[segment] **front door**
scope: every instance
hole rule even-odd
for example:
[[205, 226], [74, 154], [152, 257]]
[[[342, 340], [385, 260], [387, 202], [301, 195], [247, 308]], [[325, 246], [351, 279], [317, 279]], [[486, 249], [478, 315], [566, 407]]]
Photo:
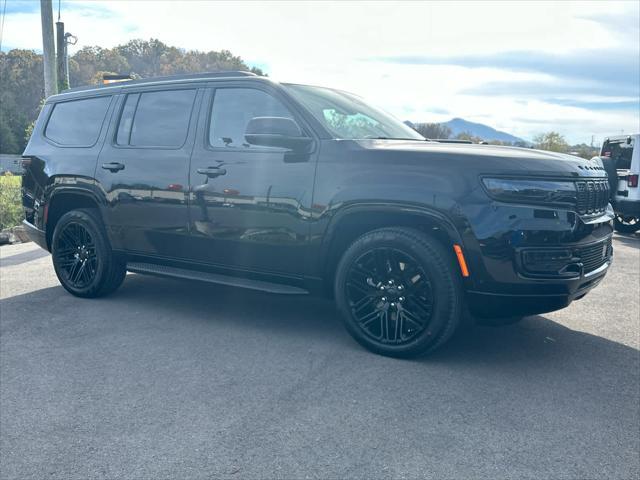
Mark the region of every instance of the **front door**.
[[136, 253], [169, 257], [185, 257], [189, 238], [188, 225], [188, 170], [195, 132], [189, 125], [196, 123], [198, 100], [204, 91], [191, 86], [171, 89], [143, 89], [123, 95], [118, 113], [98, 160], [96, 176], [106, 194], [107, 202], [106, 216], [111, 240], [115, 249]]
[[211, 264], [245, 270], [290, 275], [303, 275], [306, 266], [314, 171], [314, 162], [312, 154], [297, 154], [285, 148], [249, 145], [244, 136], [247, 124], [253, 117], [289, 117], [301, 125], [277, 91], [266, 86], [247, 87], [245, 82], [243, 86], [228, 84], [208, 90], [202, 105], [196, 142], [190, 167], [190, 221], [193, 244], [192, 254], [194, 260]]

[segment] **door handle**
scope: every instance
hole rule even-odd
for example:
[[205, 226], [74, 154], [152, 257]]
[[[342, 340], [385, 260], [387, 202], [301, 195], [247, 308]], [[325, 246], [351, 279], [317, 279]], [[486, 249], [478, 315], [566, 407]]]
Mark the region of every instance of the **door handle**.
[[223, 175], [227, 174], [226, 173], [226, 169], [218, 167], [207, 167], [205, 168], [199, 168], [195, 171], [200, 174], [206, 175], [211, 178]]
[[106, 163], [102, 164], [102, 168], [110, 171], [114, 173], [125, 168], [125, 165], [121, 163], [115, 162], [109, 162], [111, 163]]

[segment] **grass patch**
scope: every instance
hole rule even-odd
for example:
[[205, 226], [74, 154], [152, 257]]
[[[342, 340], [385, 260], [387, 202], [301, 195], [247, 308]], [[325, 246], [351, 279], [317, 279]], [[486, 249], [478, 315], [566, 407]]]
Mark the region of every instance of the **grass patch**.
[[20, 224], [24, 216], [21, 195], [22, 176], [13, 175], [8, 173], [4, 175], [0, 175], [0, 230], [18, 225]]

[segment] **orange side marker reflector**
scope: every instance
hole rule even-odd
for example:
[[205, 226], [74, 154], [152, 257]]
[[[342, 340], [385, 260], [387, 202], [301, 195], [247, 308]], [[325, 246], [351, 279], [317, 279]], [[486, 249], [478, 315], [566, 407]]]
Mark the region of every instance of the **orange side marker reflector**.
[[456, 254], [461, 271], [463, 277], [469, 277], [469, 273], [465, 258], [464, 257], [462, 250], [460, 246], [454, 243], [453, 247]]

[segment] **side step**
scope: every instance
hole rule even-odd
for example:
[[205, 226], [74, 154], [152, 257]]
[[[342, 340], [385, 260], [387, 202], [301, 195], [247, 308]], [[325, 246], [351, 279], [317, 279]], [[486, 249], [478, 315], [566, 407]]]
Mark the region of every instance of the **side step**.
[[249, 289], [278, 294], [287, 294], [304, 295], [310, 293], [302, 288], [264, 281], [229, 276], [220, 274], [190, 270], [167, 266], [148, 263], [139, 263], [135, 262], [127, 264], [127, 270], [134, 273], [149, 274], [195, 280]]

